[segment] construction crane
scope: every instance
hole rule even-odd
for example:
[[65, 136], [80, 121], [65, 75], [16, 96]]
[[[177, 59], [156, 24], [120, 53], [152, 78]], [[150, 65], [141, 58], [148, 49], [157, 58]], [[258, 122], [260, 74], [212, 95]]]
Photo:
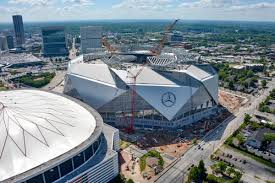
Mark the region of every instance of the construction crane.
[[105, 46], [107, 49], [111, 54], [112, 55], [117, 51], [108, 41], [106, 37], [103, 37], [101, 41], [103, 46]]
[[157, 56], [161, 54], [163, 47], [164, 49], [164, 44], [166, 43], [167, 39], [167, 35], [169, 32], [170, 34], [176, 24], [180, 19], [176, 19], [173, 23], [168, 26], [165, 30], [163, 38], [161, 39], [158, 45], [154, 48], [150, 50], [153, 55]]
[[134, 131], [134, 124], [136, 108], [136, 95], [137, 97], [136, 90], [136, 82], [137, 78], [141, 73], [144, 68], [144, 66], [148, 63], [144, 63], [139, 70], [138, 70], [136, 74], [131, 73], [128, 69], [128, 73], [132, 76], [127, 75], [127, 77], [132, 79], [131, 101], [131, 112], [130, 125], [127, 129], [126, 127], [126, 132], [129, 133], [135, 132]]

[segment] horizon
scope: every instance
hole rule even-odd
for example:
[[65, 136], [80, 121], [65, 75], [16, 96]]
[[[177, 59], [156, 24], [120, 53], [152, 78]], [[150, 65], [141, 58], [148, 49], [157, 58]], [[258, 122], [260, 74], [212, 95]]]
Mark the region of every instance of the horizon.
[[[57, 20], [37, 21], [25, 21], [23, 16], [22, 15], [24, 24], [37, 23], [72, 23], [77, 22], [75, 23], [84, 22], [106, 22], [121, 23], [125, 23], [144, 22], [168, 22], [173, 20], [175, 19], [89, 19], [69, 20]], [[212, 22], [219, 22], [238, 23], [275, 23], [275, 19], [274, 21], [267, 21], [247, 20], [229, 20], [209, 19], [180, 19], [180, 22], [188, 22], [192, 23], [207, 22], [211, 23]], [[10, 21], [4, 22], [0, 22], [0, 26], [2, 24], [13, 24], [12, 20]]]
[[2, 0], [0, 3], [0, 10], [1, 12], [0, 23], [7, 23], [12, 21], [11, 15], [15, 14], [19, 14], [23, 16], [25, 22], [41, 22], [80, 21], [103, 20], [119, 20], [127, 18], [133, 20], [156, 19], [154, 20], [172, 19], [193, 20], [226, 21], [238, 21], [275, 22], [275, 18], [274, 14], [275, 10], [275, 0], [251, 0], [248, 2], [245, 0], [183, 0], [103, 0], [49, 0]]

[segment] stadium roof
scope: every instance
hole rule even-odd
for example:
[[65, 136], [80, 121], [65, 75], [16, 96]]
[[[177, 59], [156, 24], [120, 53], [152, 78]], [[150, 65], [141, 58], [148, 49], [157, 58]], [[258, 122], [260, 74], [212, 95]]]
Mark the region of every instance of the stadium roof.
[[43, 62], [42, 60], [38, 58], [31, 54], [22, 53], [18, 54], [6, 53], [7, 54], [2, 54], [0, 57], [0, 64], [7, 65], [24, 64], [35, 63], [39, 62]]
[[[13, 91], [4, 91], [0, 92], [0, 182], [7, 179], [17, 176], [25, 172], [32, 171], [36, 173], [43, 170], [43, 166], [52, 166], [47, 163], [51, 160], [56, 160], [76, 150], [86, 142], [93, 135], [97, 132], [97, 122], [98, 116], [94, 116], [82, 103], [77, 103], [74, 101], [56, 94], [35, 90], [15, 90]], [[41, 168], [36, 170], [37, 166]]]

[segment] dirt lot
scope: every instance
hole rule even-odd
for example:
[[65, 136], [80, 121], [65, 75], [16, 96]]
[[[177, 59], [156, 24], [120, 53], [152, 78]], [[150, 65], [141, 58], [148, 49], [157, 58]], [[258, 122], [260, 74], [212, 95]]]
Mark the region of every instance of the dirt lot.
[[[135, 154], [135, 156], [140, 157], [145, 153], [150, 150], [154, 149], [160, 152], [165, 162], [164, 167], [166, 167], [178, 158], [182, 156], [192, 145], [196, 141], [198, 142], [208, 131], [214, 128], [232, 114], [228, 110], [224, 109], [219, 114], [213, 115], [206, 119], [201, 120], [194, 124], [191, 124], [175, 131], [137, 131], [133, 134], [129, 134], [122, 132], [120, 134], [121, 139], [124, 141], [121, 145], [122, 150], [120, 154], [121, 170], [122, 174], [127, 178], [132, 178], [136, 182], [152, 182], [156, 177], [153, 172], [147, 171], [148, 175], [151, 176], [150, 180], [144, 179], [142, 175], [139, 170], [139, 166], [138, 159], [134, 160], [132, 158], [132, 154]], [[128, 146], [127, 141], [131, 142], [131, 146]], [[136, 162], [134, 166], [132, 165]]]
[[179, 142], [181, 143], [177, 143], [166, 145], [161, 146], [154, 148], [157, 150], [161, 153], [165, 153], [173, 157], [179, 157], [185, 153], [188, 149], [190, 146], [191, 142]]
[[221, 105], [225, 107], [230, 111], [234, 111], [238, 109], [241, 105], [244, 100], [244, 98], [242, 97], [237, 96], [233, 94], [223, 91], [219, 91], [219, 101]]
[[121, 173], [128, 179], [130, 178], [134, 180], [134, 182], [138, 182], [142, 183], [144, 182], [148, 182], [147, 180], [143, 179], [143, 178], [140, 172], [139, 165], [138, 161], [132, 159], [132, 155], [126, 151], [124, 150], [122, 150], [119, 157], [120, 163], [121, 164], [120, 169]]

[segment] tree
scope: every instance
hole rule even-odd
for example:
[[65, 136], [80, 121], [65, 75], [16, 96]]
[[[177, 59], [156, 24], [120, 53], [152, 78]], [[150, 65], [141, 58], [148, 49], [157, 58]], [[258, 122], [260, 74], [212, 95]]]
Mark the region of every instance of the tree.
[[267, 81], [266, 80], [262, 80], [261, 83], [262, 87], [265, 88], [267, 84]]
[[248, 114], [245, 114], [244, 118], [244, 122], [247, 123], [249, 123], [252, 117]]
[[234, 90], [234, 85], [233, 81], [230, 81], [228, 85], [228, 86], [230, 90]]
[[229, 167], [226, 171], [226, 173], [230, 176], [233, 174], [235, 174], [235, 169], [231, 167]]
[[242, 173], [238, 171], [235, 171], [234, 175], [235, 173], [232, 183], [239, 183], [242, 176]]
[[223, 162], [222, 161], [218, 163], [219, 168], [222, 173], [226, 171], [227, 165]]
[[224, 162], [220, 161], [221, 162], [216, 163], [214, 166], [216, 172], [219, 173], [224, 174], [225, 170], [226, 172], [227, 166]]
[[131, 179], [128, 179], [126, 183], [133, 183], [135, 182]]
[[240, 144], [243, 145], [245, 142], [245, 138], [243, 134], [239, 133], [240, 134], [237, 134], [236, 138], [237, 138]]
[[200, 177], [203, 181], [207, 176], [207, 171], [204, 164], [203, 160], [200, 160], [198, 167], [199, 172], [200, 176]]
[[126, 178], [121, 174], [118, 175], [113, 179], [109, 182], [111, 183], [122, 183], [126, 182]]
[[193, 182], [191, 181], [198, 182], [200, 178], [199, 170], [198, 167], [195, 166], [191, 168], [188, 178], [188, 182]]

